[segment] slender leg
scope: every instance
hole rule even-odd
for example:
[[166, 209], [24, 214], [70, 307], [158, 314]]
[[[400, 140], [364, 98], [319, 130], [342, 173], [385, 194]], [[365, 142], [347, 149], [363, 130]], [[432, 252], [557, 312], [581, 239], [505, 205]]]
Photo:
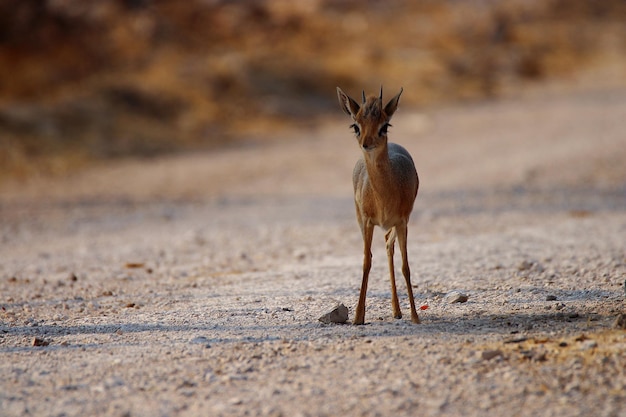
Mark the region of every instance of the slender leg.
[[415, 304], [410, 277], [410, 270], [408, 262], [407, 245], [407, 225], [403, 224], [402, 226], [396, 226], [399, 244], [401, 250], [402, 260], [402, 272], [404, 276], [406, 283], [410, 304], [411, 314], [411, 318], [412, 322], [416, 323], [420, 323], [420, 321], [416, 309]]
[[364, 324], [365, 314], [365, 304], [369, 274], [371, 267], [371, 260], [372, 256], [371, 252], [371, 248], [374, 226], [366, 219], [362, 225], [362, 229], [364, 245], [363, 276], [358, 303], [353, 324], [358, 325]]
[[395, 228], [392, 228], [387, 232], [385, 236], [390, 275], [392, 298], [392, 305], [393, 317], [397, 319], [402, 318], [402, 314], [399, 305], [398, 299], [395, 278], [394, 259], [394, 248], [396, 236]]

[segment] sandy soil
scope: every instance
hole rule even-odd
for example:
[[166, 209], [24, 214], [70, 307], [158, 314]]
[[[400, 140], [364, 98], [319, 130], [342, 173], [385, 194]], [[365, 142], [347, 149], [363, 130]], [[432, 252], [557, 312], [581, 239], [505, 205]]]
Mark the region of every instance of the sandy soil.
[[[101, 416], [335, 416], [339, 415], [590, 416], [626, 416], [626, 331], [613, 326], [616, 317], [625, 311], [626, 245], [626, 97], [625, 89], [583, 89], [530, 94], [516, 99], [434, 110], [426, 114], [400, 108], [390, 137], [412, 151], [422, 182], [409, 231], [409, 254], [422, 325], [410, 324], [404, 280], [397, 281], [405, 319], [393, 320], [382, 232], [376, 231], [365, 326], [321, 324], [317, 318], [342, 301], [353, 316], [360, 284], [361, 241], [351, 197], [351, 168], [359, 153], [344, 118], [261, 145], [259, 141], [242, 148], [96, 167], [69, 178], [2, 185], [0, 209], [0, 415]], [[469, 296], [468, 302], [450, 304], [447, 294], [457, 290]]]

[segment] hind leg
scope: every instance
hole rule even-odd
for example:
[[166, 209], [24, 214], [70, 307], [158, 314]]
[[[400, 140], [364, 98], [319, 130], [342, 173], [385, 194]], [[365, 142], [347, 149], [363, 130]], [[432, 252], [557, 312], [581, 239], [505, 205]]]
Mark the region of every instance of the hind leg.
[[416, 323], [420, 323], [420, 321], [416, 309], [415, 304], [410, 277], [410, 270], [408, 262], [407, 245], [407, 227], [405, 223], [404, 225], [400, 226], [396, 226], [398, 236], [398, 240], [401, 251], [402, 259], [402, 272], [404, 276], [406, 283], [410, 304], [411, 314], [411, 318], [412, 322]]
[[402, 318], [402, 314], [400, 309], [399, 304], [395, 279], [394, 256], [394, 249], [396, 237], [396, 232], [394, 227], [387, 232], [385, 236], [390, 276], [391, 289], [392, 301], [392, 305], [393, 317], [397, 319]]

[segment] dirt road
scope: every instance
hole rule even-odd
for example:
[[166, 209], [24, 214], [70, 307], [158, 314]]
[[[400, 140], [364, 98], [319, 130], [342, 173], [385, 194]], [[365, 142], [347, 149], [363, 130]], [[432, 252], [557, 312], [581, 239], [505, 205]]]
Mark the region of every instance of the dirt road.
[[[531, 94], [517, 99], [434, 110], [424, 114], [400, 107], [390, 137], [412, 151], [422, 182], [409, 231], [409, 254], [422, 325], [410, 324], [404, 280], [398, 282], [405, 319], [393, 320], [382, 232], [377, 231], [364, 326], [322, 324], [316, 319], [340, 301], [349, 307], [351, 319], [360, 287], [361, 240], [354, 216], [350, 182], [352, 166], [359, 152], [343, 119], [309, 131], [294, 132], [293, 137], [223, 151], [96, 167], [70, 178], [3, 185], [0, 204], [0, 415], [101, 416], [415, 416], [455, 415], [474, 416], [626, 416], [626, 330], [612, 327], [617, 315], [625, 312], [626, 230], [626, 90], [590, 89], [575, 91]], [[450, 304], [449, 292], [465, 292], [468, 302]]]

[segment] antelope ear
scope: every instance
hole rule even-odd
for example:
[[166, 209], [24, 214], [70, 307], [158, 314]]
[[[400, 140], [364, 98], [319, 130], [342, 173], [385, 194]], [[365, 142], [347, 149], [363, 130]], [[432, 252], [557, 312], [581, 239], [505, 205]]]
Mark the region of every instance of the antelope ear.
[[341, 90], [338, 86], [337, 89], [337, 93], [340, 106], [345, 113], [349, 115], [354, 119], [359, 111], [360, 107], [358, 103]]
[[402, 87], [400, 91], [400, 92], [389, 101], [385, 107], [384, 111], [388, 117], [390, 119], [395, 112], [397, 110], [400, 97], [403, 91]]

